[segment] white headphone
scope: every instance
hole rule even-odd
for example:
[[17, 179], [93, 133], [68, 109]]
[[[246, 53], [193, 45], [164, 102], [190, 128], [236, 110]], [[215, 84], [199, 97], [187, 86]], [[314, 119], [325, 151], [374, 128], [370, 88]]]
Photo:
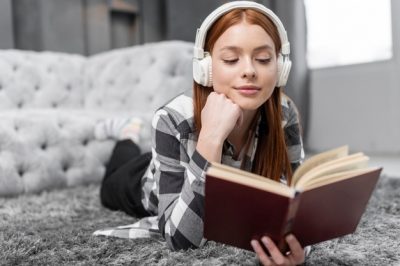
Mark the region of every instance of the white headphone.
[[282, 46], [277, 59], [278, 65], [278, 77], [276, 86], [279, 87], [286, 85], [291, 67], [292, 63], [289, 58], [290, 50], [290, 44], [288, 40], [286, 31], [281, 21], [271, 10], [260, 4], [249, 1], [235, 1], [224, 4], [209, 14], [203, 22], [200, 28], [197, 29], [194, 51], [193, 64], [193, 79], [199, 84], [208, 87], [212, 87], [212, 59], [210, 53], [204, 51], [205, 38], [209, 29], [218, 18], [234, 9], [254, 9], [266, 15], [276, 26], [281, 40]]

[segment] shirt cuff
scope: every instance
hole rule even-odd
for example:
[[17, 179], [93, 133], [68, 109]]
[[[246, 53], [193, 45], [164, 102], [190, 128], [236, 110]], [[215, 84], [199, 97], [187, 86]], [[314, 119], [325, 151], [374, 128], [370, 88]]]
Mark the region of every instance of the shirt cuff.
[[193, 154], [189, 163], [189, 166], [193, 174], [198, 177], [203, 181], [205, 181], [205, 173], [210, 165], [211, 165], [196, 149]]

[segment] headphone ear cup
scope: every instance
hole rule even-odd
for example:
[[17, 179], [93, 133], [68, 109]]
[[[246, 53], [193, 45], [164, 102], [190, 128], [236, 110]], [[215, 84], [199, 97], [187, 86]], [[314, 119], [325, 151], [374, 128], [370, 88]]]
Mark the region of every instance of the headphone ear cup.
[[285, 56], [285, 57], [280, 54], [279, 55], [277, 61], [277, 82], [276, 86], [278, 87], [285, 86], [287, 82], [289, 75], [292, 63], [289, 58], [290, 57]]
[[201, 85], [208, 87], [212, 87], [212, 60], [211, 56], [207, 53], [203, 59], [198, 59], [194, 58], [193, 61], [193, 77], [196, 82]]

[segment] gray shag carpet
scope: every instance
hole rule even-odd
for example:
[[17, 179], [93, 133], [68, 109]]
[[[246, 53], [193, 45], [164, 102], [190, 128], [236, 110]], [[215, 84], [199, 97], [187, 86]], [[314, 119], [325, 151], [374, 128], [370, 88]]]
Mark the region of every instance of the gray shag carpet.
[[[136, 220], [120, 212], [112, 212], [102, 207], [99, 202], [99, 185], [91, 185], [42, 193], [37, 195], [23, 195], [17, 198], [0, 199], [0, 265], [167, 265], [253, 265], [257, 263], [253, 253], [215, 243], [210, 241], [203, 249], [173, 252], [167, 249], [164, 242], [150, 239], [141, 239], [133, 240], [91, 236], [93, 231], [102, 228], [132, 223]], [[310, 265], [400, 265], [400, 178], [381, 177], [355, 234], [315, 245], [305, 264]]]

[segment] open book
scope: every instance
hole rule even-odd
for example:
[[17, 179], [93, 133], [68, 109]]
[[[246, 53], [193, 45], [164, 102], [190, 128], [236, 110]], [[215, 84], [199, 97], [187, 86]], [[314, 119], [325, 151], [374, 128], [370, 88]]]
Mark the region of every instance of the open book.
[[250, 244], [251, 239], [260, 239], [264, 235], [270, 236], [283, 252], [288, 250], [283, 236], [293, 232], [303, 247], [309, 245], [349, 234], [354, 232], [364, 212], [381, 172], [382, 168], [367, 167], [369, 158], [362, 153], [348, 154], [348, 147], [344, 146], [318, 154], [306, 160], [293, 174], [291, 187], [286, 185], [245, 171], [215, 163], [210, 166], [206, 173], [204, 235], [206, 239], [223, 243], [249, 250], [253, 250]]

